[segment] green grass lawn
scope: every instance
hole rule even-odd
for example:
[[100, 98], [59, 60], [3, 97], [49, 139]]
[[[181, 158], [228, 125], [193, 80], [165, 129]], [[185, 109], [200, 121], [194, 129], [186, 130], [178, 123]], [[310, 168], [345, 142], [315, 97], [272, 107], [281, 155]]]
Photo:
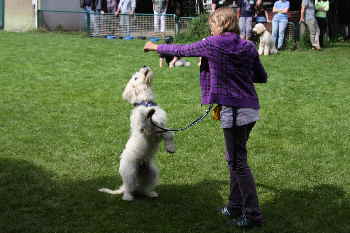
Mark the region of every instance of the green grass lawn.
[[[122, 201], [120, 197], [97, 192], [100, 187], [113, 188], [121, 184], [121, 180], [117, 172], [120, 154], [128, 138], [130, 105], [121, 99], [122, 90], [132, 73], [145, 64], [154, 68], [156, 75], [153, 83], [158, 102], [168, 113], [170, 127], [182, 127], [205, 111], [206, 107], [199, 104], [199, 94], [198, 67], [180, 68], [170, 71], [158, 68], [158, 58], [156, 54], [144, 54], [142, 48], [145, 41], [132, 41], [93, 39], [78, 35], [47, 33], [10, 33], [0, 32], [0, 233], [142, 233], [201, 233], [242, 232], [227, 224], [227, 220], [217, 215], [216, 210], [226, 203], [228, 192], [228, 174], [224, 157], [223, 135], [218, 122], [207, 119], [196, 127], [176, 135], [177, 153], [173, 155], [166, 154], [162, 145], [157, 159], [161, 172], [161, 181], [158, 188], [160, 199], [142, 199], [131, 202]], [[261, 102], [261, 119], [254, 129], [249, 143], [250, 163], [256, 178], [261, 207], [266, 219], [266, 226], [249, 232], [284, 233], [350, 233], [350, 156], [350, 118], [350, 43], [339, 43], [320, 52], [305, 50], [291, 52], [285, 51], [275, 56], [263, 57], [262, 61], [269, 75], [269, 83], [256, 86]], [[197, 59], [189, 59], [195, 64]]]

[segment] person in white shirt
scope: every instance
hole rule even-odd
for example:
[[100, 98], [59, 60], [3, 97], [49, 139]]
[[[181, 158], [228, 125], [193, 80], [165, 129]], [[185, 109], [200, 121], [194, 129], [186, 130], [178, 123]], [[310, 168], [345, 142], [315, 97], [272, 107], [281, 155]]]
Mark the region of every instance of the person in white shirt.
[[115, 13], [115, 14], [117, 17], [120, 13], [120, 25], [125, 36], [130, 34], [130, 26], [129, 19], [130, 21], [130, 16], [133, 16], [135, 13], [136, 4], [136, 0], [120, 0], [117, 10]]
[[154, 18], [154, 31], [156, 32], [160, 32], [164, 33], [165, 31], [165, 15], [168, 7], [169, 1], [170, 0], [152, 0], [153, 4]]

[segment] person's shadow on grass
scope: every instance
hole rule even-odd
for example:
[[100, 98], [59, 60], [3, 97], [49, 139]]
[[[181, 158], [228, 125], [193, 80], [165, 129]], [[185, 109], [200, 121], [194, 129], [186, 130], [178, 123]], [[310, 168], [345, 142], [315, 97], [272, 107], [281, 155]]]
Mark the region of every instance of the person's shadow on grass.
[[[179, 233], [196, 232], [200, 233], [229, 232], [241, 232], [227, 225], [227, 220], [218, 215], [217, 208], [224, 203], [220, 191], [227, 188], [227, 183], [215, 180], [203, 181], [197, 184], [175, 185], [160, 185], [157, 189], [161, 198], [152, 200], [144, 198], [130, 202], [122, 201], [120, 197], [98, 192], [97, 191], [101, 184], [109, 186], [114, 185], [119, 181], [117, 176], [94, 179], [83, 181], [71, 181], [68, 176], [66, 182], [58, 183], [55, 174], [51, 173], [29, 161], [12, 159], [0, 159], [0, 232], [13, 233], [69, 232], [80, 233], [105, 233], [109, 232], [138, 233], [142, 232], [149, 233]], [[350, 233], [349, 219], [350, 215], [350, 202], [347, 195], [341, 186], [322, 184], [311, 187], [304, 187], [299, 190], [278, 189], [265, 185], [258, 184], [259, 189], [274, 193], [273, 198], [261, 204], [266, 220], [266, 225], [250, 232], [289, 233], [307, 232], [328, 233]]]
[[342, 187], [329, 184], [321, 184], [311, 187], [302, 187], [298, 190], [278, 189], [268, 186], [269, 185], [258, 184], [258, 187], [273, 193], [274, 197], [269, 201], [263, 203], [262, 206], [266, 220], [266, 227], [270, 229], [274, 229], [273, 232], [284, 233], [282, 232], [299, 233], [350, 233], [350, 228], [349, 220], [350, 218], [350, 204], [349, 197]]
[[111, 195], [96, 191], [103, 185], [114, 185], [119, 181], [117, 175], [112, 177], [101, 177], [97, 179], [82, 181], [71, 181], [67, 176], [67, 182], [59, 183], [55, 180], [62, 182], [62, 178], [58, 179], [51, 173], [29, 161], [23, 160], [0, 158], [0, 232], [9, 233], [24, 233], [57, 232], [92, 233], [121, 232], [125, 233], [134, 232], [154, 233], [159, 232], [171, 233], [176, 232], [216, 232], [218, 225], [223, 225], [223, 219], [219, 217], [216, 210], [223, 201], [219, 192], [223, 183], [219, 181], [203, 181], [199, 184], [173, 185], [161, 185], [156, 188], [160, 194], [160, 198], [154, 199], [143, 198], [130, 202], [122, 201], [120, 196]]

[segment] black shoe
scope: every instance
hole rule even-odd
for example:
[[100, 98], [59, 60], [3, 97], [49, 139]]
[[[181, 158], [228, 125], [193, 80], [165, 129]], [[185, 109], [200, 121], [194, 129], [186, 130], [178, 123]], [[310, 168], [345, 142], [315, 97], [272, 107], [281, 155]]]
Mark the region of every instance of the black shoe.
[[222, 207], [220, 210], [219, 208], [219, 213], [223, 216], [229, 217], [232, 218], [236, 218], [240, 216], [241, 214], [240, 210], [234, 211], [234, 210], [229, 208], [226, 206]]
[[232, 224], [240, 228], [247, 228], [258, 227], [262, 226], [262, 223], [258, 222], [256, 222], [248, 218], [244, 215], [243, 215], [238, 218], [239, 219], [234, 219], [232, 220]]

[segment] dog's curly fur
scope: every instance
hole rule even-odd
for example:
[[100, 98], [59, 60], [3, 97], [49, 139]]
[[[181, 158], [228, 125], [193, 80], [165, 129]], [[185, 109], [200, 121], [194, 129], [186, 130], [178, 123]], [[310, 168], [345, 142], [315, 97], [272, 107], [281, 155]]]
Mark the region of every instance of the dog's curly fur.
[[271, 34], [265, 27], [262, 23], [259, 23], [255, 25], [252, 31], [255, 34], [260, 37], [259, 38], [260, 42], [259, 43], [259, 47], [258, 51], [259, 55], [264, 55], [275, 54], [278, 52], [275, 45]]
[[159, 143], [164, 139], [166, 151], [170, 153], [175, 153], [175, 145], [173, 139], [173, 133], [162, 131], [151, 123], [151, 118], [154, 123], [165, 128], [166, 120], [166, 112], [157, 105], [147, 105], [139, 103], [153, 103], [154, 98], [151, 86], [151, 81], [153, 77], [153, 73], [149, 67], [144, 67], [134, 74], [127, 84], [123, 94], [123, 99], [136, 106], [131, 113], [130, 120], [131, 134], [121, 156], [119, 171], [122, 178], [123, 184], [116, 190], [112, 190], [103, 188], [98, 191], [114, 194], [123, 194], [122, 199], [130, 201], [134, 199], [134, 194], [136, 193], [151, 197], [158, 197], [158, 194], [153, 190], [158, 183], [159, 177], [159, 172], [157, 167], [154, 162], [154, 156], [159, 147]]

